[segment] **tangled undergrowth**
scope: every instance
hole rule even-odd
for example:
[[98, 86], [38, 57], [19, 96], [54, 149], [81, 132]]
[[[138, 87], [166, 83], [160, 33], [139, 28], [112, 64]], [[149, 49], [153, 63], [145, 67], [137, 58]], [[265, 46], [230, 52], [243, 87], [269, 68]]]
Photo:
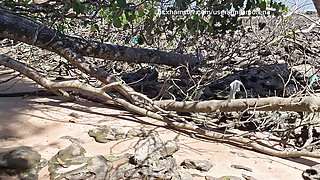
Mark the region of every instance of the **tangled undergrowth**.
[[[177, 128], [187, 133], [192, 132], [198, 137], [204, 137], [224, 141], [233, 141], [244, 145], [248, 145], [254, 149], [269, 154], [282, 157], [303, 156], [319, 157], [320, 133], [319, 112], [287, 111], [261, 111], [257, 108], [249, 108], [243, 111], [206, 113], [200, 112], [172, 112], [158, 107], [152, 102], [161, 102], [161, 100], [190, 101], [226, 100], [233, 101], [230, 97], [230, 84], [236, 80], [241, 82], [242, 86], [236, 93], [236, 99], [279, 97], [284, 98], [302, 98], [308, 96], [318, 97], [319, 85], [318, 81], [319, 67], [319, 52], [320, 44], [319, 21], [315, 21], [315, 15], [296, 14], [285, 18], [245, 19], [244, 26], [233, 32], [213, 37], [200, 37], [196, 40], [185, 38], [181, 41], [177, 39], [169, 45], [165, 36], [159, 38], [158, 47], [144, 46], [139, 46], [132, 41], [126, 42], [126, 37], [130, 36], [130, 32], [117, 32], [109, 33], [109, 29], [101, 29], [101, 34], [109, 34], [104, 37], [103, 41], [115, 44], [146, 48], [154, 48], [165, 51], [177, 52], [187, 54], [195, 54], [200, 60], [198, 65], [192, 68], [186, 66], [170, 67], [165, 65], [145, 64], [137, 64], [102, 60], [90, 57], [90, 62], [109, 73], [120, 77], [125, 83], [141, 94], [131, 93], [142, 98], [147, 105], [145, 110], [141, 107], [132, 107], [130, 103], [120, 98], [112, 88], [122, 84], [114, 84], [106, 87], [96, 79], [83, 72], [60, 56], [51, 52], [32, 46], [6, 39], [1, 41], [1, 54], [5, 54], [36, 69], [40, 79], [41, 74], [49, 75], [51, 80], [78, 79], [82, 84], [76, 84], [71, 85], [49, 83], [49, 87], [83, 89], [103, 98], [110, 99], [127, 108], [147, 114], [149, 109], [153, 111], [149, 116], [167, 123], [173, 128]], [[87, 29], [78, 28], [76, 32], [68, 32], [74, 36], [81, 34], [83, 39], [101, 40], [100, 35]], [[266, 22], [265, 27], [261, 29], [260, 22]], [[315, 27], [309, 28], [311, 23], [316, 23]], [[290, 155], [287, 151], [294, 151]]]

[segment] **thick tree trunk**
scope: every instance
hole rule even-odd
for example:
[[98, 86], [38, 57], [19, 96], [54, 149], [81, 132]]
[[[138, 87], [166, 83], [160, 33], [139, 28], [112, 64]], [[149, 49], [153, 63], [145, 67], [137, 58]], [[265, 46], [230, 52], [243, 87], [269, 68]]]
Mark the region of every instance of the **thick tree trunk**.
[[170, 53], [151, 49], [134, 48], [123, 46], [113, 45], [100, 43], [95, 41], [91, 41], [65, 35], [59, 33], [55, 30], [47, 28], [43, 25], [33, 21], [13, 14], [4, 10], [0, 10], [0, 38], [7, 38], [18, 41], [24, 42], [28, 44], [43, 48], [60, 54], [63, 49], [70, 49], [74, 52], [80, 55], [90, 57], [94, 57], [108, 60], [141, 63], [152, 63], [168, 65], [175, 67], [189, 63], [189, 65], [194, 66], [198, 61], [197, 57], [190, 55], [186, 55], [174, 53]]
[[[22, 42], [48, 50], [56, 53], [68, 60], [72, 64], [77, 67], [82, 71], [96, 78], [106, 84], [122, 81], [121, 79], [109, 74], [92, 63], [86, 60], [83, 56], [95, 57], [110, 60], [145, 63], [155, 63], [164, 64], [172, 66], [178, 66], [187, 62], [191, 65], [196, 63], [196, 59], [194, 56], [177, 54], [153, 50], [134, 48], [99, 43], [61, 34], [54, 30], [47, 28], [43, 25], [26, 18], [16, 15], [4, 10], [0, 10], [0, 38], [7, 38]], [[115, 87], [121, 94], [133, 103], [139, 103], [139, 98], [130, 96], [128, 93], [133, 90], [132, 88], [124, 84], [125, 85]]]
[[320, 15], [320, 0], [313, 0], [313, 2], [318, 14], [319, 17]]

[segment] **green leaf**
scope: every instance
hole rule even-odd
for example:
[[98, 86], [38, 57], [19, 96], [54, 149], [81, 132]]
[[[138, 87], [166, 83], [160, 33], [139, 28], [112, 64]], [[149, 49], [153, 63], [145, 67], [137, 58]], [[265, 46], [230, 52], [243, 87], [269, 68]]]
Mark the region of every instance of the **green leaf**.
[[294, 39], [295, 38], [295, 34], [293, 33], [289, 33], [291, 34], [286, 34], [285, 37], [289, 39]]
[[119, 19], [115, 19], [113, 22], [114, 27], [119, 28], [123, 27], [122, 26], [122, 21]]
[[131, 26], [127, 23], [123, 25], [123, 29], [125, 30], [129, 28]]
[[262, 10], [266, 10], [267, 6], [267, 4], [264, 0], [262, 3], [261, 1], [260, 8]]
[[125, 12], [125, 16], [127, 21], [132, 22], [135, 18], [134, 14], [127, 12]]
[[127, 6], [127, 4], [125, 0], [117, 0], [117, 3], [120, 8], [126, 8]]
[[107, 14], [107, 10], [103, 8], [102, 8], [97, 12], [102, 16], [106, 16]]
[[74, 2], [72, 5], [73, 10], [78, 14], [85, 13], [86, 8], [85, 5], [79, 2]]
[[178, 28], [182, 30], [185, 26], [185, 24], [184, 20], [181, 19], [176, 22], [176, 23], [178, 27]]
[[99, 25], [95, 24], [93, 24], [90, 29], [90, 31], [94, 32], [92, 31], [98, 31], [99, 33], [100, 30]]
[[83, 24], [83, 26], [86, 26], [90, 24], [91, 23], [93, 22], [91, 21], [84, 21]]
[[153, 29], [155, 25], [152, 19], [148, 18], [149, 19], [145, 19], [144, 26], [144, 30], [148, 33], [150, 33]]
[[149, 11], [149, 15], [148, 13], [149, 17], [154, 17], [156, 14], [156, 10], [153, 8], [152, 7]]
[[138, 13], [138, 17], [141, 17], [145, 15], [145, 14], [143, 10], [139, 10]]

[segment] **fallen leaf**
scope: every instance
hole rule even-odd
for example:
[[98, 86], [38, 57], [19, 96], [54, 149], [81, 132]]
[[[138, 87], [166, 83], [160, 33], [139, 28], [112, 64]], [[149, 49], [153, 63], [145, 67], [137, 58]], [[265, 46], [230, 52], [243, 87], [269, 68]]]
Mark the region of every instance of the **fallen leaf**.
[[76, 118], [73, 118], [69, 119], [69, 122], [74, 123], [78, 122], [77, 121], [77, 119]]
[[64, 163], [66, 162], [63, 162], [58, 156], [56, 159], [59, 165], [63, 167], [64, 168], [68, 168], [68, 166]]

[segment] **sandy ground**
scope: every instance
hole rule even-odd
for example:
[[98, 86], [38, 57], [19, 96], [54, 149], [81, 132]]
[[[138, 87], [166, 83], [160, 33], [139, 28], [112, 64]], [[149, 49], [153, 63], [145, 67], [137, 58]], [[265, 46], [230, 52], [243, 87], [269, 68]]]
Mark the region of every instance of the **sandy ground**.
[[[43, 158], [49, 159], [53, 156], [60, 150], [68, 146], [71, 143], [65, 139], [59, 139], [63, 136], [69, 136], [81, 139], [84, 143], [83, 146], [87, 152], [87, 156], [102, 154], [107, 155], [120, 155], [126, 153], [132, 153], [135, 145], [139, 140], [138, 138], [128, 139], [103, 144], [95, 142], [94, 139], [89, 137], [87, 133], [90, 129], [105, 125], [127, 128], [134, 127], [142, 127], [157, 130], [163, 139], [168, 140], [176, 140], [180, 146], [180, 150], [174, 154], [178, 164], [187, 158], [209, 160], [214, 165], [209, 172], [190, 171], [196, 175], [194, 179], [204, 179], [203, 175], [209, 175], [215, 177], [219, 177], [227, 175], [242, 177], [241, 174], [245, 174], [253, 177], [259, 180], [286, 180], [290, 179], [295, 180], [302, 179], [301, 175], [302, 171], [313, 165], [320, 163], [320, 160], [308, 158], [300, 158], [284, 159], [273, 157], [229, 144], [224, 144], [216, 142], [207, 142], [203, 140], [196, 140], [184, 134], [167, 129], [160, 123], [153, 119], [138, 116], [124, 110], [111, 106], [88, 102], [64, 102], [56, 97], [41, 98], [39, 97], [8, 97], [0, 99], [0, 147], [11, 147], [25, 145], [34, 147], [40, 153]], [[33, 83], [20, 80], [0, 84], [0, 93], [25, 91], [32, 90], [38, 86]], [[47, 167], [40, 171], [40, 179], [43, 180], [49, 179]], [[241, 165], [251, 168], [252, 172], [232, 168], [232, 165]], [[68, 121], [74, 117], [69, 116], [72, 112], [77, 113], [82, 117], [76, 118], [74, 123]], [[4, 78], [3, 75], [0, 80]]]

